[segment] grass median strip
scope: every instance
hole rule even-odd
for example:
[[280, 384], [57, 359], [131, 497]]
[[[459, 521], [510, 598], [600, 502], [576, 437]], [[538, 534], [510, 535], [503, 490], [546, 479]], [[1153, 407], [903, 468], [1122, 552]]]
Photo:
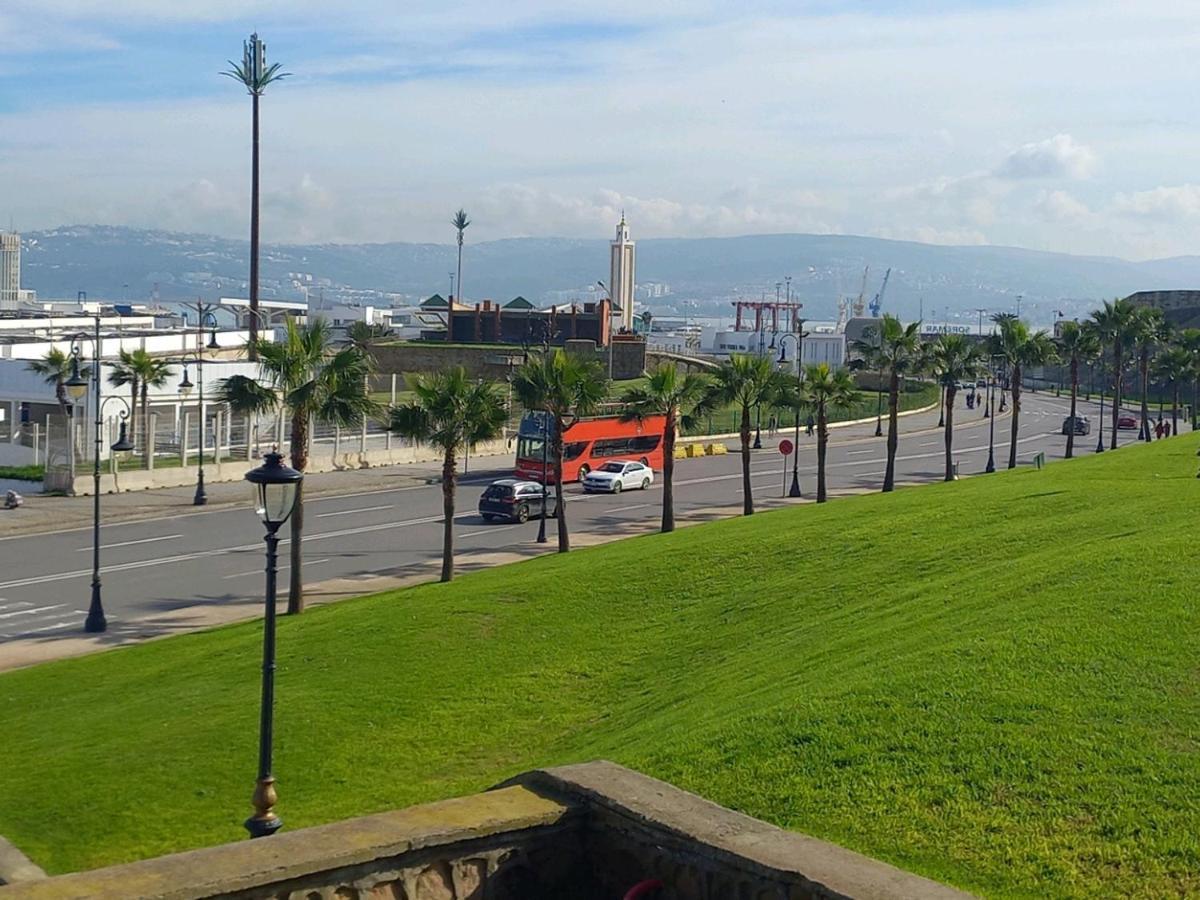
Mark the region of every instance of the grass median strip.
[[[990, 896], [1178, 895], [1200, 892], [1200, 662], [1193, 639], [1200, 622], [1190, 571], [1197, 440], [1188, 436], [1048, 467], [775, 511], [481, 571], [447, 585], [426, 585], [324, 607], [280, 622], [276, 731], [280, 813], [290, 829], [480, 789], [530, 767], [607, 757], [749, 813]], [[0, 770], [0, 831], [49, 871], [66, 871], [241, 838], [256, 761], [260, 623], [247, 623], [1, 675], [4, 740]]]

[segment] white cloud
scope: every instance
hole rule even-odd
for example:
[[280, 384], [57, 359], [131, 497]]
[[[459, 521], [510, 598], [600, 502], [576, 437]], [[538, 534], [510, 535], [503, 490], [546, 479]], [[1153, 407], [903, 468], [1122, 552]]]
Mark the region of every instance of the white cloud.
[[1035, 203], [1036, 210], [1046, 219], [1053, 222], [1079, 223], [1089, 220], [1092, 216], [1092, 212], [1088, 206], [1064, 190], [1042, 191]]
[[1051, 138], [1026, 144], [1011, 152], [995, 170], [998, 177], [1012, 179], [1054, 179], [1058, 178], [1085, 179], [1091, 176], [1096, 167], [1096, 156], [1091, 149], [1078, 143], [1068, 134], [1060, 133]]
[[1200, 215], [1200, 185], [1188, 184], [1173, 186], [1162, 186], [1149, 190], [1127, 193], [1119, 193], [1114, 197], [1113, 208], [1116, 212], [1134, 216], [1171, 221], [1194, 218]]

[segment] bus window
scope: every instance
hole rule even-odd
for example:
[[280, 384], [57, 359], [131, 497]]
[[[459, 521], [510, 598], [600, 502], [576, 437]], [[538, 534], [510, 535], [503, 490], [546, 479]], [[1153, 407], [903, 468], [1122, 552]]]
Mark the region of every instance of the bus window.
[[518, 439], [517, 457], [529, 459], [542, 459], [544, 441], [540, 438], [534, 438], [523, 436]]
[[644, 435], [633, 438], [630, 442], [630, 452], [641, 454], [653, 451], [658, 448], [661, 441], [661, 435]]
[[588, 446], [588, 441], [567, 442], [564, 446], [564, 460], [574, 460], [584, 453]]
[[630, 440], [627, 438], [618, 438], [614, 439], [599, 440], [594, 442], [592, 452], [592, 457], [597, 458], [612, 456], [618, 456], [626, 454], [630, 448]]

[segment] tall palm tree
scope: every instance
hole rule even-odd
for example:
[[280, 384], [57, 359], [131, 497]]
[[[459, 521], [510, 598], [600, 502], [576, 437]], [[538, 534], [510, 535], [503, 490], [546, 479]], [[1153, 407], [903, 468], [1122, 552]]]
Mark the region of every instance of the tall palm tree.
[[1191, 402], [1191, 420], [1190, 425], [1194, 431], [1196, 427], [1198, 411], [1197, 407], [1200, 406], [1200, 328], [1189, 328], [1177, 332], [1174, 339], [1175, 345], [1185, 350], [1191, 355], [1192, 367], [1190, 378], [1192, 387]]
[[[275, 342], [260, 339], [258, 346], [259, 378], [227, 378], [218, 387], [218, 396], [237, 410], [256, 408], [260, 411], [274, 410], [281, 404], [291, 417], [290, 464], [301, 473], [307, 468], [310, 425], [314, 420], [345, 427], [352, 427], [376, 410], [365, 387], [370, 363], [353, 347], [335, 348], [328, 324], [319, 317], [300, 327], [289, 317], [283, 341]], [[302, 573], [303, 499], [303, 481], [297, 487], [295, 503], [290, 520], [290, 576], [288, 614], [300, 613], [304, 607]]]
[[1079, 369], [1081, 362], [1089, 362], [1098, 355], [1100, 347], [1098, 338], [1093, 328], [1083, 326], [1073, 321], [1062, 322], [1056, 342], [1058, 357], [1069, 364], [1069, 373], [1071, 389], [1070, 398], [1070, 413], [1071, 427], [1068, 427], [1065, 457], [1069, 459], [1073, 457], [1075, 433], [1074, 423], [1077, 416], [1077, 398], [1079, 382]]
[[411, 378], [408, 385], [416, 397], [412, 401], [390, 409], [390, 428], [405, 437], [427, 442], [442, 449], [443, 541], [441, 582], [450, 582], [454, 573], [454, 551], [453, 530], [457, 478], [456, 459], [462, 451], [499, 436], [507, 419], [507, 404], [492, 382], [472, 380], [462, 366], [445, 371]]
[[879, 327], [878, 344], [878, 359], [881, 370], [888, 374], [888, 413], [887, 460], [882, 491], [887, 492], [894, 490], [895, 476], [895, 459], [898, 448], [898, 419], [900, 383], [902, 376], [919, 372], [923, 361], [919, 321], [904, 325], [893, 315], [885, 313]]
[[217, 400], [226, 404], [231, 413], [243, 416], [245, 424], [246, 442], [246, 460], [251, 459], [256, 440], [253, 444], [251, 438], [254, 424], [260, 416], [277, 408], [277, 397], [272, 389], [263, 390], [256, 380], [244, 375], [232, 375], [219, 383], [216, 393]]
[[806, 366], [804, 379], [800, 387], [800, 405], [808, 407], [815, 415], [817, 430], [817, 503], [826, 503], [826, 462], [828, 438], [828, 411], [849, 409], [861, 402], [862, 397], [849, 371], [843, 368], [832, 370], [826, 362]]
[[119, 364], [128, 368], [129, 372], [136, 378], [139, 392], [139, 408], [144, 438], [144, 453], [147, 459], [151, 450], [151, 443], [149, 439], [149, 404], [148, 391], [150, 387], [161, 388], [172, 374], [169, 362], [151, 355], [142, 347], [126, 353], [122, 351]]
[[764, 405], [769, 407], [778, 397], [785, 384], [784, 375], [775, 368], [767, 357], [735, 353], [717, 369], [707, 396], [702, 405], [705, 410], [733, 406], [740, 411], [740, 425], [739, 429], [743, 483], [743, 515], [752, 515], [754, 510], [750, 471], [750, 441], [751, 411]]
[[1149, 422], [1148, 404], [1149, 372], [1151, 355], [1159, 344], [1165, 341], [1168, 336], [1167, 326], [1161, 310], [1153, 307], [1140, 306], [1135, 309], [1132, 336], [1136, 350], [1138, 361], [1140, 396], [1140, 439], [1149, 442], [1152, 438]]
[[1169, 386], [1172, 393], [1172, 434], [1178, 434], [1178, 418], [1180, 390], [1183, 382], [1191, 377], [1194, 371], [1194, 362], [1192, 354], [1183, 347], [1173, 346], [1160, 351], [1153, 361], [1153, 374], [1160, 382]]
[[681, 376], [675, 363], [665, 362], [651, 372], [644, 385], [628, 389], [621, 398], [626, 417], [639, 420], [651, 415], [661, 415], [665, 417], [662, 439], [663, 457], [663, 502], [661, 524], [661, 532], [672, 532], [675, 526], [673, 496], [674, 451], [677, 432], [681, 426], [685, 428], [694, 420], [697, 408], [701, 407], [711, 384], [706, 376], [690, 372]]
[[[53, 385], [57, 402], [64, 418], [70, 416], [70, 405], [65, 385], [66, 381], [72, 377], [73, 362], [72, 355], [52, 346], [41, 359], [31, 360], [26, 364], [26, 369], [42, 377], [46, 384]], [[91, 368], [80, 363], [79, 372], [80, 377], [86, 379], [91, 377]]]
[[259, 241], [259, 159], [260, 153], [259, 100], [267, 85], [289, 76], [278, 63], [266, 65], [265, 44], [260, 41], [256, 33], [244, 44], [244, 54], [242, 63], [229, 62], [230, 69], [221, 73], [243, 85], [252, 98], [252, 149], [249, 299], [249, 358], [253, 361], [257, 360], [259, 313], [258, 289]]
[[556, 494], [558, 552], [568, 552], [570, 548], [569, 534], [563, 494], [562, 464], [563, 460], [563, 435], [578, 419], [593, 414], [606, 397], [608, 384], [603, 368], [596, 361], [569, 354], [555, 347], [533, 355], [513, 372], [512, 391], [525, 410], [541, 410], [550, 444]]
[[[132, 363], [130, 351], [120, 349], [118, 361], [111, 364], [108, 382], [115, 387], [128, 386], [130, 390], [130, 409], [134, 410], [138, 408], [139, 386], [139, 377]], [[136, 446], [138, 439], [137, 417], [136, 415], [131, 423], [130, 439]]]
[[942, 334], [927, 350], [928, 369], [935, 374], [944, 391], [944, 436], [945, 464], [944, 481], [954, 481], [954, 471], [952, 459], [954, 406], [959, 384], [965, 380], [974, 380], [985, 367], [980, 345], [960, 334]]
[[1011, 424], [1008, 468], [1016, 468], [1023, 371], [1031, 366], [1042, 365], [1055, 359], [1055, 350], [1052, 339], [1044, 332], [1030, 332], [1027, 325], [1020, 319], [1005, 316], [995, 318], [999, 328], [993, 340], [995, 353], [1005, 357], [1009, 370], [1011, 402]]
[[471, 222], [464, 209], [460, 208], [452, 218], [452, 225], [456, 229], [457, 245], [457, 299], [461, 302], [463, 297], [462, 280], [461, 276], [462, 270], [462, 259], [464, 240], [464, 232]]
[[1112, 301], [1104, 301], [1102, 308], [1092, 312], [1092, 320], [1100, 340], [1110, 342], [1112, 354], [1113, 392], [1111, 440], [1111, 449], [1117, 449], [1117, 425], [1120, 411], [1122, 380], [1124, 364], [1124, 351], [1131, 339], [1135, 323], [1136, 307], [1125, 298]]

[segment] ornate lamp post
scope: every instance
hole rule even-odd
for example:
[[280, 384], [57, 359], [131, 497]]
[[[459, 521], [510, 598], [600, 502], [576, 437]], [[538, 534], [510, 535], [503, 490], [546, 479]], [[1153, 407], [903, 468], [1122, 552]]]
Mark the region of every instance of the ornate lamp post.
[[[203, 354], [199, 346], [205, 327], [210, 328], [210, 337], [204, 348], [213, 356], [220, 350], [216, 333], [216, 320], [211, 306], [203, 306], [198, 303], [197, 308], [199, 315], [197, 350], [194, 359], [197, 372], [198, 404], [199, 429], [197, 482], [193, 499], [193, 505], [199, 506], [207, 503], [204, 475], [204, 452], [206, 432], [206, 422], [204, 401]], [[187, 366], [188, 362], [184, 360], [182, 377], [177, 389], [181, 399], [186, 401], [194, 386], [188, 376]]]
[[[798, 400], [795, 412], [795, 425], [794, 448], [792, 482], [787, 496], [799, 499], [802, 495], [798, 474], [799, 441], [800, 431], [800, 418], [799, 389], [802, 384], [803, 376], [802, 353], [802, 340], [807, 333], [801, 331], [797, 333], [789, 333], [784, 335], [780, 342], [780, 355], [778, 360], [779, 364], [787, 363], [785, 342], [788, 337], [794, 338], [797, 343], [797, 376]], [[799, 328], [803, 328], [803, 320], [799, 320]]]
[[131, 412], [128, 402], [122, 397], [101, 398], [101, 354], [100, 315], [94, 316], [94, 337], [83, 333], [76, 336], [72, 353], [72, 374], [64, 384], [69, 395], [76, 401], [85, 398], [90, 381], [80, 373], [81, 340], [93, 341], [94, 363], [90, 376], [94, 394], [93, 525], [93, 559], [90, 603], [84, 626], [85, 633], [99, 633], [106, 631], [107, 621], [103, 610], [100, 571], [100, 461], [103, 421], [102, 414], [104, 403], [116, 400], [126, 408], [121, 412], [118, 440], [109, 448], [114, 453], [133, 451], [134, 446], [127, 436], [127, 420]]
[[541, 513], [536, 543], [547, 543], [546, 529], [548, 486], [548, 445], [549, 441], [547, 423], [550, 415], [544, 410], [539, 417], [542, 437], [542, 484]]
[[258, 777], [252, 800], [256, 813], [245, 821], [245, 826], [252, 838], [272, 835], [282, 827], [282, 821], [273, 810], [277, 799], [272, 768], [277, 562], [278, 531], [292, 513], [303, 474], [284, 464], [281, 453], [273, 451], [265, 455], [263, 465], [247, 473], [245, 479], [257, 487], [257, 511], [266, 528], [266, 595], [265, 599]]
[[989, 395], [988, 399], [989, 413], [989, 453], [985, 473], [995, 473], [994, 444], [995, 404], [995, 394], [996, 380], [995, 363], [996, 357], [993, 357], [989, 373]]

